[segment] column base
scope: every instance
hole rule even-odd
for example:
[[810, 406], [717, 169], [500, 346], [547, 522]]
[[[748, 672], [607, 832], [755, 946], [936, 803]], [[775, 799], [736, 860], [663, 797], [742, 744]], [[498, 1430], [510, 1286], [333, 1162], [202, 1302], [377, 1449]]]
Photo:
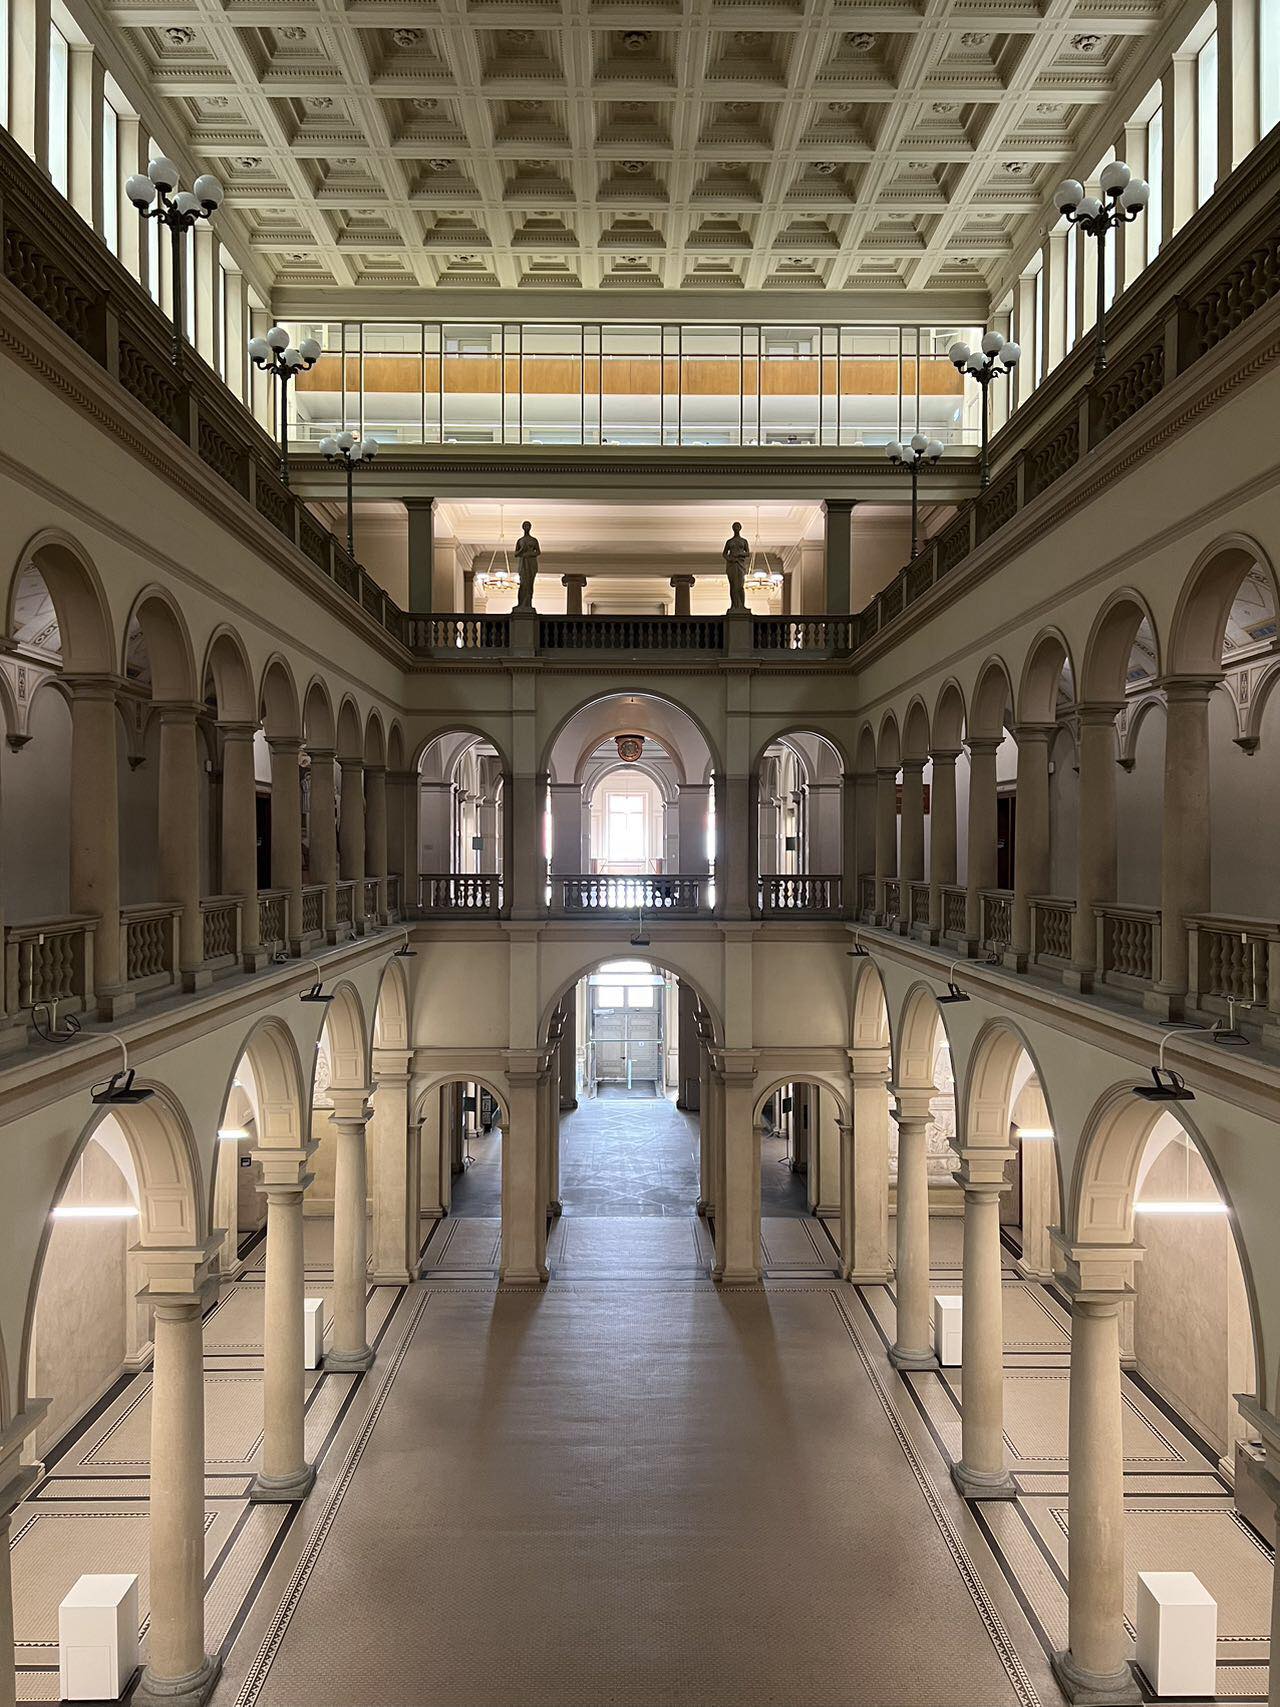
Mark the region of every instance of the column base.
[[544, 1265], [540, 1265], [536, 1268], [526, 1271], [514, 1270], [499, 1273], [499, 1286], [532, 1285], [547, 1283], [550, 1270]]
[[255, 1477], [248, 1496], [252, 1503], [298, 1503], [305, 1499], [313, 1487], [316, 1473], [314, 1465], [307, 1464], [299, 1471], [291, 1475], [276, 1477], [259, 1472]]
[[563, 1214], [563, 1203], [557, 1198], [548, 1201], [548, 1216], [555, 1219]]
[[708, 1200], [699, 1197], [696, 1201], [695, 1207], [697, 1215], [701, 1217], [705, 1217], [711, 1212], [711, 1207]]
[[713, 1269], [711, 1277], [720, 1283], [728, 1285], [743, 1284], [759, 1284], [761, 1277], [761, 1272], [759, 1268], [746, 1268], [741, 1270], [735, 1269], [724, 1269], [718, 1272]]
[[1067, 1700], [1075, 1707], [1135, 1707], [1143, 1699], [1131, 1669], [1127, 1666], [1110, 1676], [1084, 1671], [1079, 1668], [1067, 1650], [1053, 1653], [1051, 1660], [1053, 1674]]
[[1024, 1262], [1019, 1258], [1013, 1258], [1013, 1265], [1015, 1270], [1020, 1277], [1029, 1281], [1047, 1284], [1055, 1278], [1051, 1270], [1043, 1270]]
[[832, 1217], [838, 1217], [840, 1210], [840, 1206], [838, 1202], [834, 1204], [827, 1204], [819, 1203], [812, 1208], [811, 1213], [815, 1218]]
[[1187, 992], [1162, 989], [1158, 987], [1144, 991], [1142, 998], [1142, 1006], [1146, 1012], [1154, 1014], [1162, 1020], [1175, 1021], [1184, 1020], [1187, 1012]]
[[936, 1352], [930, 1349], [917, 1349], [901, 1348], [895, 1343], [889, 1347], [887, 1354], [890, 1362], [896, 1369], [904, 1371], [923, 1370], [938, 1371], [940, 1367]]
[[375, 1354], [373, 1348], [366, 1346], [362, 1350], [345, 1352], [341, 1351], [329, 1351], [324, 1355], [323, 1366], [326, 1371], [336, 1373], [362, 1373], [370, 1368], [374, 1361]]
[[967, 1500], [974, 1501], [993, 1500], [1011, 1500], [1016, 1498], [1016, 1490], [1011, 1476], [1005, 1468], [998, 1472], [978, 1472], [970, 1469], [961, 1461], [951, 1463], [950, 1471], [951, 1479], [956, 1490]]
[[1093, 992], [1097, 979], [1097, 970], [1092, 966], [1082, 966], [1072, 965], [1063, 969], [1061, 976], [1064, 987], [1082, 994], [1089, 994]]
[[844, 1281], [857, 1285], [888, 1284], [892, 1278], [892, 1270], [886, 1266], [882, 1269], [860, 1269], [853, 1267], [841, 1268], [841, 1277]]
[[157, 1678], [149, 1665], [144, 1669], [141, 1679], [131, 1698], [140, 1707], [203, 1707], [212, 1694], [222, 1670], [222, 1661], [219, 1655], [207, 1655], [202, 1666], [196, 1671], [183, 1677], [173, 1679]]
[[[571, 1100], [561, 1100], [559, 1107], [561, 1113], [571, 1112], [576, 1111], [579, 1107], [579, 1101], [575, 1098]], [[677, 1107], [683, 1106], [677, 1103]]]
[[184, 993], [193, 993], [211, 986], [213, 979], [213, 973], [201, 966], [200, 968], [183, 968], [181, 974], [181, 987]]
[[391, 1270], [380, 1270], [369, 1273], [369, 1284], [375, 1286], [401, 1286], [409, 1284], [418, 1277], [416, 1270], [406, 1268]]
[[1006, 949], [1002, 957], [1002, 962], [1005, 968], [1020, 973], [1025, 973], [1028, 969], [1030, 962], [1030, 956], [1027, 951], [1020, 949]]
[[136, 1010], [137, 1000], [136, 994], [123, 988], [111, 989], [99, 989], [96, 994], [97, 1019], [104, 1021], [112, 1021], [120, 1019]]
[[270, 961], [270, 956], [266, 950], [260, 947], [250, 950], [243, 951], [241, 955], [241, 962], [242, 970], [247, 973], [256, 973], [266, 968]]

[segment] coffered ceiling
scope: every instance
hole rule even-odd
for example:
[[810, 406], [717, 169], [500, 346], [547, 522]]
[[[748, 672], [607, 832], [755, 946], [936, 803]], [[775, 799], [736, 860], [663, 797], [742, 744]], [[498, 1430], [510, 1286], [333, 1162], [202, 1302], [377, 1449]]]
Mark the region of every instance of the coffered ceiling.
[[1062, 169], [1093, 130], [1114, 140], [1123, 90], [1161, 19], [1162, 0], [887, 0], [870, 7], [829, 0], [426, 0], [410, 5], [384, 0], [87, 0], [129, 60], [132, 79], [165, 105], [169, 131], [228, 185], [228, 227], [263, 265], [253, 269], [298, 300], [360, 290], [366, 313], [379, 314], [373, 293], [453, 286], [473, 293], [478, 313], [486, 291], [679, 292], [679, 312], [696, 314], [699, 293], [758, 291], [817, 297], [833, 291], [983, 290], [1040, 220]]

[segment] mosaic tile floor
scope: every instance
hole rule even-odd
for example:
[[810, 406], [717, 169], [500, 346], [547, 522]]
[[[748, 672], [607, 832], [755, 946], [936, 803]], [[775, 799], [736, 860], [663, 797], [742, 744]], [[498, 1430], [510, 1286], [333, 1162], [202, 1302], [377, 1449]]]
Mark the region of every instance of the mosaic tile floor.
[[[712, 1250], [704, 1221], [677, 1205], [696, 1170], [684, 1117], [650, 1102], [618, 1100], [593, 1131], [590, 1106], [565, 1123], [572, 1167], [593, 1213], [565, 1213], [551, 1229], [549, 1286], [500, 1292], [495, 1283], [500, 1222], [481, 1173], [469, 1208], [430, 1229], [419, 1284], [370, 1291], [370, 1334], [379, 1355], [369, 1375], [307, 1375], [307, 1447], [319, 1466], [314, 1492], [300, 1509], [247, 1502], [261, 1425], [262, 1254], [256, 1250], [206, 1319], [206, 1565], [208, 1642], [224, 1655], [219, 1707], [774, 1707], [1060, 1707], [1047, 1656], [1065, 1640], [1067, 1314], [1053, 1292], [1005, 1270], [1006, 1436], [1019, 1499], [971, 1510], [950, 1488], [948, 1462], [959, 1453], [961, 1372], [896, 1375], [884, 1355], [893, 1332], [893, 1287], [850, 1288], [834, 1279], [834, 1228], [785, 1211], [762, 1221], [766, 1283], [721, 1294], [705, 1277]], [[51, 1456], [48, 1477], [14, 1517], [13, 1562], [20, 1701], [57, 1698], [56, 1604], [81, 1570], [138, 1570], [145, 1658], [149, 1373], [124, 1379]], [[1138, 1382], [1124, 1380], [1129, 1618], [1139, 1568], [1192, 1568], [1220, 1601], [1219, 1701], [1265, 1701], [1271, 1555], [1238, 1517], [1212, 1459]], [[935, 1291], [958, 1290], [961, 1222], [931, 1222]], [[331, 1289], [331, 1223], [306, 1222], [307, 1294]], [[498, 1167], [498, 1138], [476, 1166]], [[649, 1121], [642, 1149], [631, 1121]]]

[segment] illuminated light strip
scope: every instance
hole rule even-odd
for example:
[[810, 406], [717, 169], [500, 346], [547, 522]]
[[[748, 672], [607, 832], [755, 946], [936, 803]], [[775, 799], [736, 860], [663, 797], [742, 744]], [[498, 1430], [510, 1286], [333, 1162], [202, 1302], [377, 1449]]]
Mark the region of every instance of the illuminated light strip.
[[1018, 1135], [1020, 1139], [1052, 1139], [1055, 1135], [1052, 1129], [1046, 1128], [1026, 1128], [1018, 1127]]
[[218, 1129], [217, 1135], [220, 1141], [233, 1142], [248, 1139], [251, 1135], [245, 1127], [227, 1127]]
[[136, 1206], [59, 1206], [52, 1210], [53, 1217], [63, 1219], [123, 1219], [136, 1217], [138, 1213]]
[[1153, 1201], [1135, 1203], [1135, 1213], [1182, 1214], [1227, 1214], [1228, 1206], [1220, 1201], [1195, 1202], [1191, 1201]]

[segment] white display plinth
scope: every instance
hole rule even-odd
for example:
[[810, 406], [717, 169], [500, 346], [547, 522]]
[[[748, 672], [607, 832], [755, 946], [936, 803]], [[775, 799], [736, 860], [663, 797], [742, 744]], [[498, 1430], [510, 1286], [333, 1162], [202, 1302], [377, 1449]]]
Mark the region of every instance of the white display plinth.
[[104, 1701], [118, 1698], [138, 1667], [139, 1636], [138, 1577], [133, 1574], [83, 1574], [59, 1606], [60, 1699], [68, 1701]]
[[940, 1365], [947, 1367], [959, 1367], [962, 1361], [962, 1298], [958, 1295], [934, 1295], [934, 1325], [935, 1347]]
[[324, 1300], [319, 1298], [304, 1298], [304, 1367], [308, 1369], [318, 1369], [322, 1363], [325, 1320]]
[[1193, 1572], [1138, 1572], [1136, 1659], [1157, 1696], [1190, 1697], [1214, 1697], [1216, 1689], [1217, 1604]]

